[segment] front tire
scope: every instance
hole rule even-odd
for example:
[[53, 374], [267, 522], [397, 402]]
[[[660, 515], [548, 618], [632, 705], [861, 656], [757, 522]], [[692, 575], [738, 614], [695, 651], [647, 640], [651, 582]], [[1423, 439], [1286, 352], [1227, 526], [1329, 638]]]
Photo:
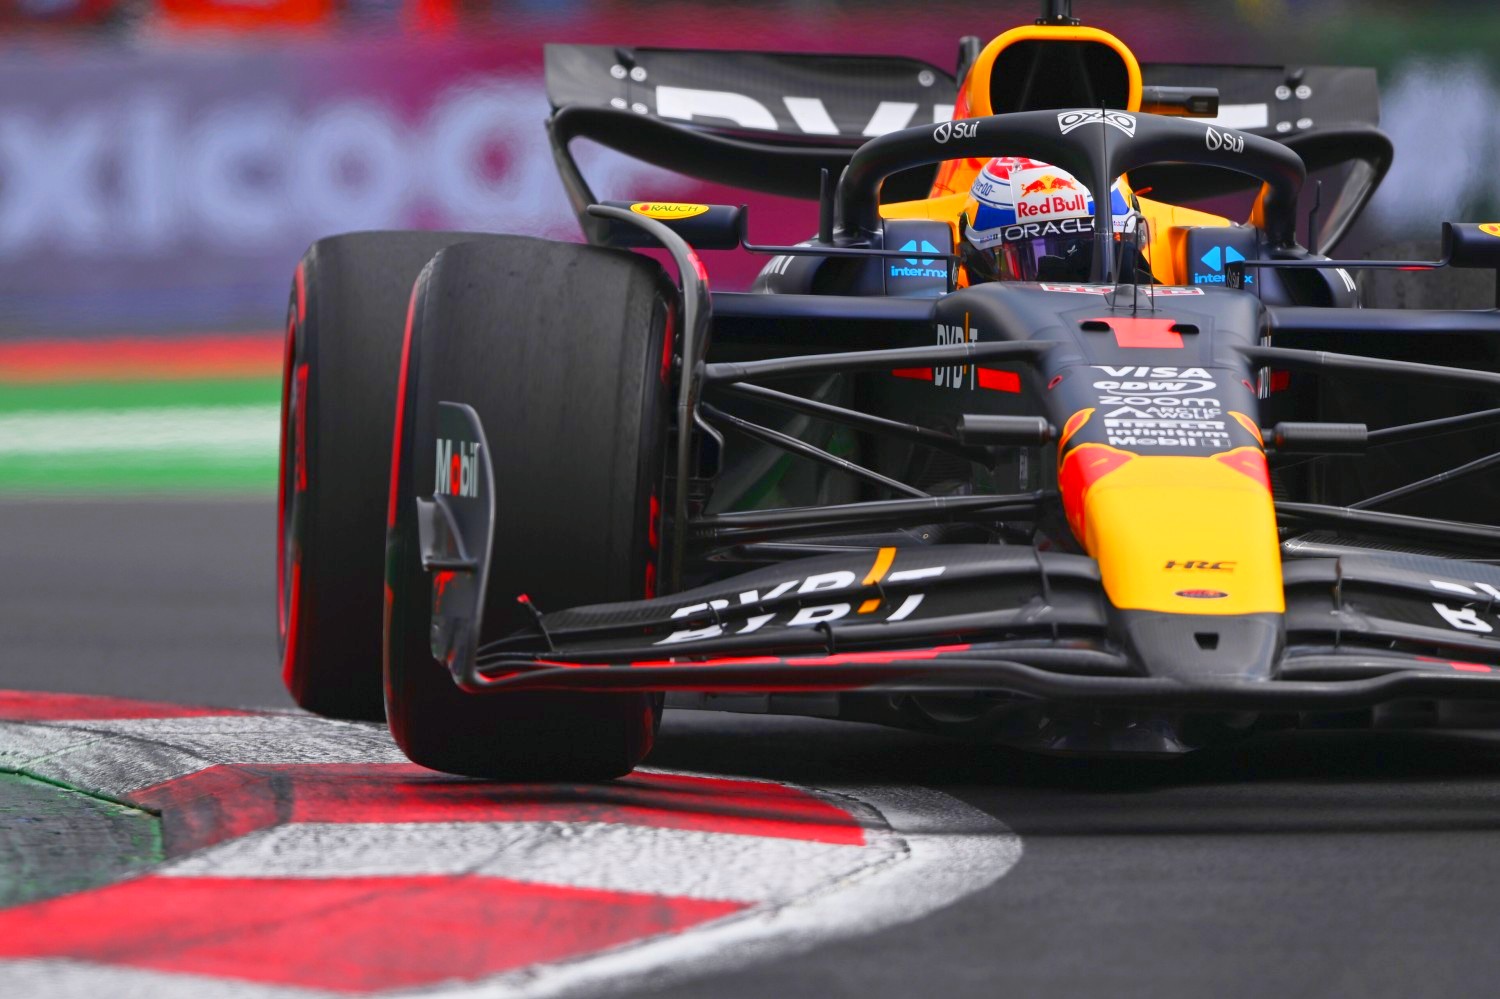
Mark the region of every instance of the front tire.
[[414, 500], [433, 492], [437, 403], [464, 402], [477, 411], [491, 449], [497, 508], [481, 640], [493, 640], [532, 623], [515, 599], [523, 592], [543, 610], [648, 596], [653, 586], [670, 374], [662, 356], [675, 310], [676, 293], [656, 263], [626, 252], [519, 237], [500, 237], [441, 251], [420, 277], [412, 303], [409, 352], [403, 378], [400, 444], [388, 540], [385, 669], [388, 719], [396, 741], [413, 761], [433, 769], [490, 779], [592, 781], [626, 775], [650, 750], [659, 714], [659, 696], [567, 693], [467, 694], [430, 652], [431, 577], [420, 565]]
[[289, 306], [284, 370], [278, 523], [278, 626], [283, 682], [299, 706], [330, 718], [378, 720], [384, 717], [380, 641], [382, 560], [396, 385], [406, 310], [415, 279], [434, 254], [457, 241], [486, 237], [466, 233], [364, 232], [325, 238], [313, 244], [297, 267]]

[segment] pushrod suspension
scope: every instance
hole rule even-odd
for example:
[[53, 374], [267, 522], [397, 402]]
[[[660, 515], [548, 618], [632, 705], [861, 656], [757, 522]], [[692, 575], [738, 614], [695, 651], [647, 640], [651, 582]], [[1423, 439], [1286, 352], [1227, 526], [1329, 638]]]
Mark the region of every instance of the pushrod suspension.
[[1488, 550], [1500, 549], [1500, 527], [1319, 504], [1283, 502], [1276, 504], [1277, 520], [1292, 524], [1315, 524], [1371, 533], [1385, 533], [1433, 542], [1464, 546], [1483, 545]]
[[902, 422], [824, 402], [782, 392], [763, 386], [739, 382], [731, 382], [717, 386], [719, 390], [854, 428], [903, 440], [972, 460], [984, 462], [991, 458], [987, 449], [967, 446], [951, 435], [915, 424]]
[[1049, 341], [999, 341], [861, 351], [850, 351], [754, 361], [709, 363], [704, 368], [704, 378], [707, 383], [748, 381], [760, 378], [918, 366], [956, 366], [994, 360], [1031, 361], [1040, 357], [1055, 345]]
[[1054, 496], [1050, 492], [1036, 492], [974, 496], [944, 496], [722, 513], [697, 518], [689, 524], [694, 541], [710, 544], [745, 540], [749, 537], [856, 527], [915, 525], [972, 520], [995, 520], [1033, 515]]
[[1321, 351], [1251, 345], [1237, 347], [1241, 354], [1253, 363], [1281, 368], [1336, 374], [1375, 375], [1465, 385], [1500, 390], [1500, 373]]
[[864, 480], [910, 497], [927, 497], [927, 493], [861, 465], [838, 456], [783, 432], [748, 421], [720, 410], [706, 403], [700, 403], [700, 410], [707, 419], [725, 424], [749, 436], [788, 452], [840, 470]]
[[1500, 421], [1500, 407], [1460, 415], [1401, 425], [1370, 431], [1368, 435], [1369, 446], [1387, 445], [1461, 431]]
[[1350, 505], [1351, 509], [1367, 509], [1382, 505], [1398, 499], [1417, 494], [1444, 484], [1500, 465], [1500, 451], [1416, 481], [1361, 500]]

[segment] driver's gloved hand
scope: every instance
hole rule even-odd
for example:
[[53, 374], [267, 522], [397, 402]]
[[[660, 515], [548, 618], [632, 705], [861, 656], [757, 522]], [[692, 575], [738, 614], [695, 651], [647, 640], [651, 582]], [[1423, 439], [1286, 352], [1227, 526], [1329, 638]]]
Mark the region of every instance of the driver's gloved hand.
[[999, 280], [1000, 276], [997, 264], [993, 253], [978, 249], [965, 239], [960, 242], [960, 261], [967, 272], [970, 285]]

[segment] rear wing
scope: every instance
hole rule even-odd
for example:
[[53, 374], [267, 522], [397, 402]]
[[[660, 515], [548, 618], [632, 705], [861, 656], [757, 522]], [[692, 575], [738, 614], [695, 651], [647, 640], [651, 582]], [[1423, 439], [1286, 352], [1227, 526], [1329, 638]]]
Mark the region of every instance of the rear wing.
[[[551, 43], [545, 47], [545, 86], [554, 112], [548, 126], [554, 157], [576, 215], [591, 243], [603, 240], [600, 222], [585, 213], [597, 201], [567, 147], [573, 138], [587, 138], [645, 162], [717, 184], [814, 201], [822, 196], [824, 172], [835, 181], [856, 149], [871, 137], [918, 124], [950, 119], [957, 89], [952, 75], [922, 61], [900, 57], [679, 50]], [[889, 179], [887, 197], [894, 201], [926, 197], [936, 166], [931, 166]]]
[[1279, 66], [1148, 63], [1141, 66], [1146, 86], [1212, 87], [1218, 91], [1220, 100], [1218, 124], [1284, 141], [1305, 134], [1348, 125], [1377, 125], [1379, 120], [1379, 92], [1374, 68], [1318, 66], [1292, 67]]
[[[960, 87], [953, 74], [917, 59], [885, 56], [687, 50], [594, 45], [552, 44], [545, 47], [546, 89], [554, 112], [550, 128], [555, 156], [574, 207], [588, 229], [582, 210], [595, 199], [566, 149], [571, 138], [586, 137], [641, 160], [715, 183], [810, 200], [820, 197], [823, 169], [836, 179], [856, 148], [871, 138], [909, 126], [949, 120]], [[1373, 193], [1391, 162], [1391, 142], [1377, 129], [1379, 102], [1374, 69], [1334, 67], [1234, 66], [1156, 63], [1141, 66], [1146, 87], [1216, 87], [1220, 96], [1219, 123], [1280, 141], [1298, 152], [1312, 171], [1348, 163], [1349, 170], [1322, 227], [1321, 247], [1334, 246]], [[1131, 179], [1161, 200], [1182, 202], [1245, 189], [1247, 181], [1238, 174], [1170, 164], [1136, 172]], [[932, 168], [890, 178], [882, 195], [889, 201], [928, 197]]]
[[[1297, 151], [1311, 173], [1334, 167], [1348, 166], [1336, 193], [1320, 209], [1324, 219], [1314, 252], [1326, 252], [1338, 243], [1375, 191], [1394, 157], [1391, 142], [1379, 128], [1379, 91], [1375, 69], [1361, 67], [1233, 65], [1154, 63], [1142, 65], [1143, 83], [1148, 86], [1211, 87], [1219, 92], [1219, 113], [1213, 122], [1278, 141]], [[1242, 175], [1184, 165], [1158, 165], [1131, 173], [1136, 187], [1153, 187], [1153, 199], [1182, 202], [1247, 190], [1255, 183]]]
[[920, 60], [884, 56], [791, 54], [551, 44], [545, 47], [546, 88], [553, 110], [571, 106], [608, 108], [680, 122], [708, 132], [750, 140], [854, 149], [871, 137], [917, 124], [942, 122], [952, 116], [957, 87], [952, 75]]

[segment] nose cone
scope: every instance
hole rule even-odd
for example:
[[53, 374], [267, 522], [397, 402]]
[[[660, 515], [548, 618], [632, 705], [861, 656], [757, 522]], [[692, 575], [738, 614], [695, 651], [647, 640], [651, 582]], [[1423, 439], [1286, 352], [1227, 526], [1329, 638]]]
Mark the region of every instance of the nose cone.
[[1228, 615], [1189, 615], [1144, 611], [1115, 611], [1113, 630], [1145, 675], [1186, 681], [1212, 679], [1265, 680], [1273, 676], [1284, 645], [1283, 615], [1271, 613]]

